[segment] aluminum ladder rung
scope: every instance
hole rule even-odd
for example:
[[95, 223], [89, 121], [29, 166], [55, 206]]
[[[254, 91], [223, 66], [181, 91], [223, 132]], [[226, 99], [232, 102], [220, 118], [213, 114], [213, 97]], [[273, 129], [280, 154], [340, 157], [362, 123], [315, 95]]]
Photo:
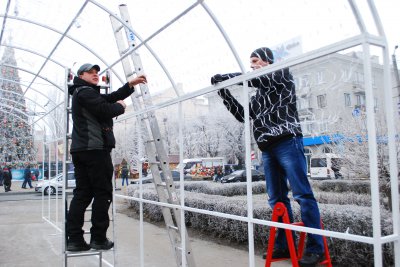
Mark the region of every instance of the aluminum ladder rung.
[[118, 33], [122, 30], [120, 29], [124, 29], [124, 25], [122, 23], [119, 27], [114, 30], [114, 34]]
[[72, 257], [89, 256], [98, 255], [102, 253], [104, 251], [97, 250], [96, 251], [92, 251], [78, 252], [74, 252], [66, 251], [65, 253], [67, 257]]
[[177, 226], [171, 225], [167, 225], [167, 227], [174, 230], [179, 231], [179, 228]]

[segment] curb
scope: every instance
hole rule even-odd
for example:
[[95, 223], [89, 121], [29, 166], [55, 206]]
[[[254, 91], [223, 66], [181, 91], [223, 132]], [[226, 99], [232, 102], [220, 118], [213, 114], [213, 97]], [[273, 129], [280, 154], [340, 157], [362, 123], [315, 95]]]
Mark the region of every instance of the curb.
[[14, 195], [29, 194], [36, 194], [39, 192], [33, 191], [29, 191], [25, 192], [19, 191], [10, 191], [8, 192], [0, 192], [0, 195]]

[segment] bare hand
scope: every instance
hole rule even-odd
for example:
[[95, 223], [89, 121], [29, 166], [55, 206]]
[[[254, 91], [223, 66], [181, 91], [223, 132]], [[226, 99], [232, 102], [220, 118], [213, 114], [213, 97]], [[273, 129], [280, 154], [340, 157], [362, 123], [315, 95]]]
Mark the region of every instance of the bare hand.
[[126, 107], [126, 105], [124, 101], [123, 100], [119, 100], [116, 102], [123, 106], [124, 110]]
[[147, 79], [145, 75], [140, 75], [138, 76], [133, 79], [129, 81], [129, 86], [132, 87], [139, 84], [143, 84], [147, 83]]

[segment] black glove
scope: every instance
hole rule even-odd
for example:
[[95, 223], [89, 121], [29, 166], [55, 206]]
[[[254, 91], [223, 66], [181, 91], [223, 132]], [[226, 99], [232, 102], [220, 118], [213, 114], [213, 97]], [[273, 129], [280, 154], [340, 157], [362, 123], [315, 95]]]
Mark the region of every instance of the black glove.
[[213, 85], [217, 83], [222, 82], [229, 79], [237, 76], [243, 74], [239, 72], [235, 73], [221, 74], [217, 74], [212, 77], [211, 78], [211, 84]]
[[221, 74], [217, 74], [212, 77], [211, 78], [211, 84], [213, 85], [217, 83], [221, 82], [225, 80]]
[[229, 90], [225, 88], [218, 90], [218, 94], [221, 98], [225, 99], [231, 97], [232, 97], [232, 96]]

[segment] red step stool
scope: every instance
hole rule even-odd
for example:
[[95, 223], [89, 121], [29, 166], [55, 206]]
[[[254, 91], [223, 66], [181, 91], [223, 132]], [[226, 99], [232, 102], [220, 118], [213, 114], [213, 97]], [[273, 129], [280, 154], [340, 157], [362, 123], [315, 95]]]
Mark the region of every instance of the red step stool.
[[[286, 236], [291, 259], [293, 267], [299, 267], [298, 260], [302, 258], [303, 254], [306, 233], [302, 232], [300, 234], [299, 242], [298, 247], [298, 251], [296, 251], [292, 234], [292, 230], [288, 229], [285, 229]], [[278, 227], [271, 227], [270, 233], [267, 250], [267, 255], [265, 265], [265, 267], [270, 267], [272, 262], [287, 260], [287, 258], [272, 259], [272, 255], [274, 246], [275, 236]], [[282, 222], [285, 223], [290, 224], [290, 222], [286, 207], [282, 202], [278, 202], [275, 206], [272, 213], [272, 222], [278, 222], [280, 217], [282, 217]], [[325, 255], [325, 260], [319, 263], [321, 265], [325, 265], [329, 267], [332, 267], [330, 256], [327, 243], [325, 236], [322, 236], [324, 245]], [[292, 225], [304, 226], [304, 222], [295, 222], [297, 223], [292, 223]], [[321, 229], [323, 229], [323, 225], [321, 220]]]

